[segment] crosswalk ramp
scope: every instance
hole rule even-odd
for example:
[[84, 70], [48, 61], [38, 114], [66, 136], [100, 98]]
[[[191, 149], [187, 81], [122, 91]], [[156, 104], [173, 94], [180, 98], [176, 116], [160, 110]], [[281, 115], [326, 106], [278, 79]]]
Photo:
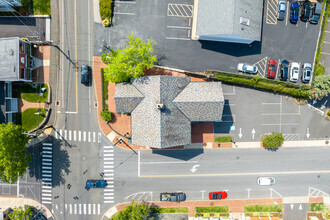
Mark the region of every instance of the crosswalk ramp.
[[56, 130], [55, 131], [55, 138], [58, 139], [69, 141], [88, 142], [101, 143], [101, 141], [102, 133], [100, 132], [81, 131], [71, 130], [66, 130], [58, 129]]
[[103, 192], [104, 203], [114, 203], [114, 147], [112, 146], [104, 146], [103, 149], [103, 179], [107, 181], [107, 185]]
[[52, 213], [56, 212], [60, 212], [60, 214], [64, 214], [81, 215], [101, 215], [101, 208], [100, 204], [53, 204]]
[[45, 204], [51, 204], [52, 198], [52, 151], [53, 153], [52, 143], [43, 143], [42, 148], [42, 159], [41, 163], [42, 167], [42, 203]]

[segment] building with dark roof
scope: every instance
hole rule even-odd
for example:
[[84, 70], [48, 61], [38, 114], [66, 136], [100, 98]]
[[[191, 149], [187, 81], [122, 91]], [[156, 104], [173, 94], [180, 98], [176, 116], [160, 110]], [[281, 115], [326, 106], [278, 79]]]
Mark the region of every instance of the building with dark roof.
[[262, 16], [263, 8], [263, 1], [257, 0], [195, 0], [194, 5], [194, 10], [192, 30], [192, 40], [201, 40], [216, 41], [249, 44], [255, 41], [260, 41], [261, 39]]
[[116, 85], [115, 94], [116, 113], [131, 113], [131, 138], [132, 144], [154, 148], [166, 148], [190, 144], [191, 142], [191, 122], [200, 122], [221, 121], [224, 103], [224, 99], [221, 84], [221, 82], [190, 82], [190, 77], [183, 77], [158, 75], [159, 76], [146, 76], [131, 80], [131, 83], [120, 83]]

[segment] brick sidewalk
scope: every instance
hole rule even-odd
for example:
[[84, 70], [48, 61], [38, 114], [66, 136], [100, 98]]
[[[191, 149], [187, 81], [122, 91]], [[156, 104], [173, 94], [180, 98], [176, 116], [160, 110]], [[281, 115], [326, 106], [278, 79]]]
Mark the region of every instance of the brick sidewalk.
[[50, 107], [45, 103], [32, 103], [27, 101], [23, 99], [18, 99], [18, 108], [20, 112], [24, 112], [26, 109], [31, 108], [43, 108]]

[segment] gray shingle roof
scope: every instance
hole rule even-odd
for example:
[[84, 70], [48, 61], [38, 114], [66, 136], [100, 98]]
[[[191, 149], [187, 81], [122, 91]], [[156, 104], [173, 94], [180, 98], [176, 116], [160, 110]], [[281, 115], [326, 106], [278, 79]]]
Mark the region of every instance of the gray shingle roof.
[[224, 103], [224, 99], [221, 84], [221, 82], [191, 82], [172, 102], [192, 121], [221, 121]]
[[[132, 109], [131, 116], [131, 130], [132, 144], [156, 148], [165, 148], [189, 144], [191, 143], [191, 121], [220, 121], [222, 113], [223, 105], [224, 101], [220, 82], [216, 82], [190, 83], [190, 77], [183, 77], [158, 75], [159, 76], [146, 76], [132, 79], [132, 84], [117, 84], [115, 94], [116, 110], [121, 108]], [[131, 107], [124, 106], [123, 101], [127, 98], [131, 98], [134, 102]], [[138, 105], [134, 98], [139, 99]], [[156, 105], [162, 104], [161, 109]]]
[[[261, 37], [262, 12], [263, 10], [263, 1], [257, 0], [198, 0], [198, 6], [197, 18], [196, 35], [202, 40], [213, 40], [235, 42], [250, 43], [254, 41], [260, 41]], [[245, 20], [249, 20], [248, 25], [241, 24], [241, 19]]]
[[131, 113], [135, 107], [139, 104], [144, 97], [136, 88], [136, 87], [128, 83], [117, 83], [115, 89], [115, 95], [114, 97], [116, 105], [116, 112], [119, 113]]

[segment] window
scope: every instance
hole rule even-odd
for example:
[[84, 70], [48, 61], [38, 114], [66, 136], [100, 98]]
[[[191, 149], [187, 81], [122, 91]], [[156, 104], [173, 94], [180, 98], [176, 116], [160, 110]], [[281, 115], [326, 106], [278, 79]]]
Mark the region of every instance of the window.
[[25, 43], [20, 42], [19, 45], [20, 51], [21, 53], [25, 53]]

